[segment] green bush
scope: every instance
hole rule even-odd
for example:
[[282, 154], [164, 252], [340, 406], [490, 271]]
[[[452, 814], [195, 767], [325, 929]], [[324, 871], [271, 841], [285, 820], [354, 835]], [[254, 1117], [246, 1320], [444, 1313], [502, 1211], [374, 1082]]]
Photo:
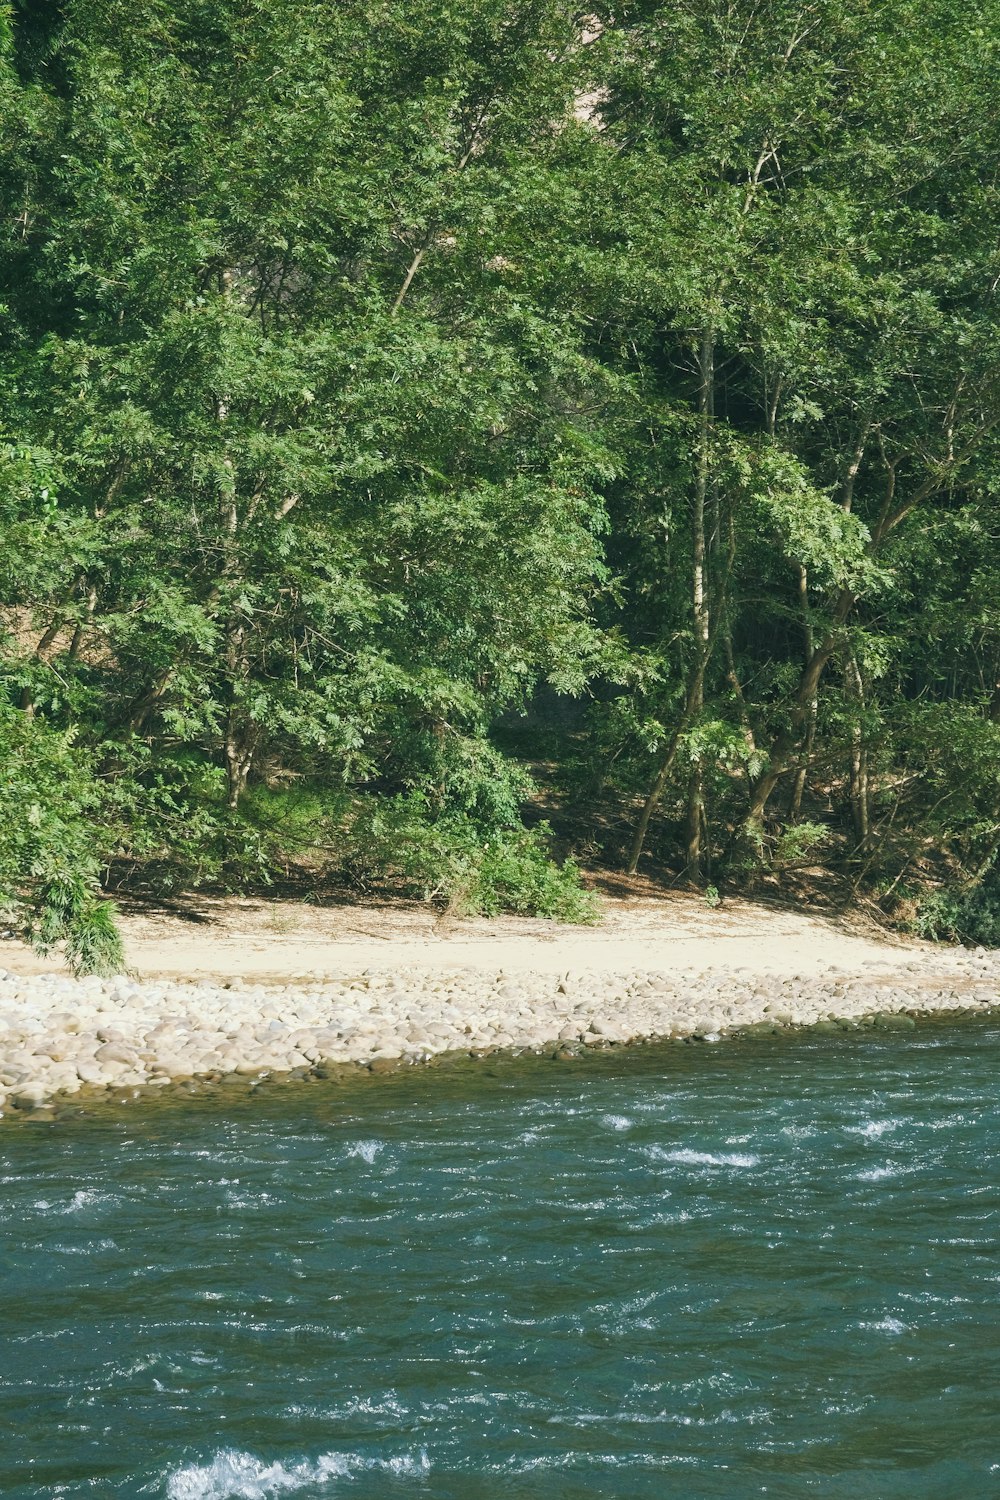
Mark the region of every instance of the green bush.
[[423, 794], [412, 793], [363, 806], [352, 828], [350, 860], [356, 872], [399, 875], [426, 900], [437, 900], [457, 913], [494, 915], [506, 911], [552, 918], [563, 922], [588, 923], [597, 920], [601, 911], [596, 897], [582, 886], [578, 867], [571, 859], [557, 865], [548, 851], [549, 827], [545, 823], [530, 831], [520, 826], [485, 829], [462, 811], [451, 811], [435, 819]]
[[931, 940], [959, 942], [969, 945], [1000, 947], [1000, 887], [995, 879], [988, 883], [946, 887], [921, 896], [913, 926], [918, 935]]
[[772, 866], [780, 868], [786, 868], [810, 859], [829, 840], [830, 831], [825, 825], [816, 822], [804, 821], [784, 827], [776, 841], [771, 859]]
[[150, 762], [134, 748], [120, 753], [115, 789], [119, 819], [128, 828], [120, 857], [128, 878], [161, 895], [207, 887], [225, 891], [264, 887], [298, 869], [321, 871], [337, 859], [349, 801], [346, 792], [304, 779], [273, 787], [262, 781], [250, 784], [235, 811], [227, 806], [224, 772], [202, 756], [182, 752]]
[[101, 899], [99, 882], [102, 848], [109, 839], [106, 791], [93, 775], [89, 756], [74, 744], [73, 731], [59, 731], [7, 704], [0, 705], [0, 902], [16, 929], [44, 954], [64, 943], [66, 958], [77, 972], [113, 973], [123, 969], [124, 959], [114, 906]]
[[26, 934], [40, 953], [47, 954], [61, 941], [64, 946], [64, 955], [76, 974], [112, 974], [121, 972], [125, 964], [123, 947], [116, 921], [116, 907], [100, 897], [94, 880], [81, 873], [52, 876], [39, 890], [32, 917], [27, 924]]
[[547, 850], [546, 841], [550, 831], [546, 823], [533, 830], [516, 830], [494, 837], [484, 846], [475, 881], [467, 899], [467, 911], [491, 915], [505, 911], [551, 918], [561, 922], [587, 924], [599, 920], [600, 908], [597, 897], [582, 886], [578, 866], [571, 858], [557, 865]]

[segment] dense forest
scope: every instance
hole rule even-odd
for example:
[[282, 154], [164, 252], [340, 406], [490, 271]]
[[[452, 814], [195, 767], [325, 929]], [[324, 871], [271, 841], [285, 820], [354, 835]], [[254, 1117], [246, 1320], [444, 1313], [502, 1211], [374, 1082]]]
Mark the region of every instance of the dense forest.
[[84, 968], [119, 963], [111, 894], [296, 883], [304, 890], [410, 891], [471, 911], [522, 910], [582, 921], [594, 913], [578, 867], [640, 872], [717, 894], [791, 879], [805, 866], [932, 936], [1000, 938], [1000, 0], [630, 0], [582, 8], [556, 0], [17, 0], [0, 6], [0, 87], [4, 286], [0, 311], [0, 890], [11, 922]]

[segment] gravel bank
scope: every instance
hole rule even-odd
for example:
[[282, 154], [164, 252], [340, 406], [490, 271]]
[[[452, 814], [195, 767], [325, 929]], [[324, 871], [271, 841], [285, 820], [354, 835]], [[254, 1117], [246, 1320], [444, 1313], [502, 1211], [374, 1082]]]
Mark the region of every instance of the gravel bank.
[[409, 967], [321, 977], [306, 975], [282, 986], [84, 979], [55, 974], [19, 975], [0, 969], [0, 1116], [13, 1110], [43, 1113], [61, 1097], [86, 1092], [140, 1090], [196, 1078], [298, 1076], [347, 1063], [383, 1072], [458, 1051], [475, 1055], [524, 1048], [570, 1058], [582, 1048], [663, 1039], [716, 1041], [733, 1032], [866, 1024], [906, 1027], [918, 1013], [975, 1009], [997, 1003], [1000, 992], [1000, 953], [932, 953], [883, 971], [846, 972], [835, 966], [800, 976], [733, 969], [609, 972], [592, 969], [550, 973]]

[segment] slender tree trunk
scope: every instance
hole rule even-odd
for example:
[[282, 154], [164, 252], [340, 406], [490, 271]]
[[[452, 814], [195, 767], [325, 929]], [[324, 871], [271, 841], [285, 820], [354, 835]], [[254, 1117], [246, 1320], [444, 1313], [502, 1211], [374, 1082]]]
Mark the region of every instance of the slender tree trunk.
[[703, 846], [702, 837], [705, 820], [703, 767], [697, 761], [692, 767], [688, 785], [687, 800], [685, 852], [686, 858], [686, 872], [689, 880], [696, 884], [701, 884], [703, 877]]
[[864, 741], [861, 718], [864, 706], [864, 685], [862, 676], [854, 653], [848, 648], [845, 654], [844, 672], [846, 692], [853, 703], [850, 752], [850, 795], [853, 825], [859, 851], [864, 852], [868, 846], [870, 829], [868, 754]]
[[803, 725], [810, 713], [812, 701], [816, 698], [823, 673], [840, 640], [842, 628], [858, 597], [851, 588], [843, 588], [838, 598], [831, 627], [805, 663], [795, 696], [790, 707], [788, 723], [772, 744], [768, 768], [756, 786], [747, 823], [747, 831], [754, 837], [758, 836], [769, 800], [778, 782], [789, 766]]
[[92, 584], [87, 593], [86, 611], [84, 619], [78, 622], [74, 630], [68, 651], [68, 661], [75, 662], [78, 658], [86, 627], [91, 623], [96, 612], [98, 594], [96, 588]]
[[648, 794], [638, 821], [630, 848], [627, 869], [628, 874], [635, 873], [648, 831], [649, 823], [661, 800], [675, 761], [680, 738], [687, 725], [688, 719], [686, 709], [674, 732], [668, 741], [653, 783]]
[[235, 812], [246, 788], [256, 749], [257, 737], [256, 726], [245, 724], [239, 715], [231, 711], [227, 719], [225, 746], [227, 781], [227, 806]]
[[789, 805], [789, 820], [796, 823], [801, 817], [802, 803], [808, 776], [808, 770], [814, 754], [818, 712], [818, 697], [814, 697], [810, 703], [807, 721], [805, 739], [799, 763], [795, 773]]
[[145, 691], [134, 700], [129, 713], [128, 726], [130, 733], [140, 733], [149, 715], [163, 696], [174, 674], [174, 667], [170, 666], [159, 674]]
[[[723, 640], [726, 668], [726, 677], [736, 702], [748, 760], [756, 758], [756, 739], [735, 661], [730, 625], [726, 619], [723, 632]], [[746, 767], [742, 767], [742, 778], [749, 804], [751, 789], [750, 777]]]
[[741, 726], [748, 753], [753, 754], [756, 749], [755, 735], [747, 708], [745, 697], [736, 667], [730, 624], [727, 618], [722, 633], [723, 646], [726, 666], [726, 679], [729, 684], [736, 702]]
[[[695, 646], [695, 657], [681, 718], [668, 741], [636, 827], [627, 861], [627, 873], [636, 871], [652, 817], [659, 805], [673, 768], [682, 735], [703, 709], [705, 676], [711, 649], [711, 625], [707, 583], [705, 513], [710, 463], [710, 446], [714, 366], [714, 331], [707, 327], [703, 334], [699, 355], [699, 451], [693, 510], [692, 608]], [[696, 779], [693, 772], [688, 791], [686, 851], [688, 872], [694, 867], [700, 871], [702, 782], [700, 770]]]
[[[817, 724], [818, 708], [818, 696], [814, 694], [808, 707], [805, 743], [794, 778], [789, 810], [790, 821], [794, 822], [799, 819], [809, 766], [813, 754]], [[808, 574], [805, 566], [799, 565], [798, 570], [799, 597], [802, 610], [805, 653], [805, 660], [809, 661], [814, 649], [814, 641], [808, 601]]]
[[[699, 453], [693, 512], [692, 612], [695, 642], [696, 662], [692, 692], [689, 696], [688, 723], [700, 718], [704, 707], [704, 684], [710, 648], [710, 611], [708, 581], [708, 551], [706, 541], [706, 502], [709, 484], [711, 427], [714, 392], [714, 331], [707, 327], [703, 334], [699, 357]], [[689, 879], [698, 884], [702, 878], [702, 828], [704, 820], [704, 768], [697, 757], [693, 764], [688, 786], [686, 825], [686, 872]]]
[[245, 624], [235, 613], [227, 622], [225, 636], [225, 658], [229, 704], [226, 720], [224, 743], [227, 777], [227, 805], [235, 812], [247, 784], [259, 737], [259, 727], [246, 713], [240, 700], [240, 690], [248, 675], [247, 633]]
[[[44, 663], [47, 659], [46, 654], [66, 622], [62, 615], [57, 615], [36, 644], [34, 652], [35, 659]], [[22, 691], [20, 698], [20, 707], [29, 718], [34, 716], [35, 704], [34, 690], [27, 685]]]
[[[229, 702], [224, 733], [224, 751], [227, 779], [227, 806], [235, 812], [247, 784], [259, 735], [258, 727], [246, 714], [240, 701], [240, 690], [248, 675], [247, 621], [233, 604], [231, 596], [243, 570], [239, 554], [240, 528], [237, 474], [227, 443], [223, 435], [223, 457], [218, 499], [223, 558], [222, 575], [226, 587], [222, 592], [224, 607], [228, 612], [223, 624], [224, 638], [223, 658]], [[224, 431], [229, 418], [229, 400], [224, 394], [216, 400], [216, 419]], [[220, 279], [220, 293], [227, 299], [232, 293], [233, 273], [226, 269]]]

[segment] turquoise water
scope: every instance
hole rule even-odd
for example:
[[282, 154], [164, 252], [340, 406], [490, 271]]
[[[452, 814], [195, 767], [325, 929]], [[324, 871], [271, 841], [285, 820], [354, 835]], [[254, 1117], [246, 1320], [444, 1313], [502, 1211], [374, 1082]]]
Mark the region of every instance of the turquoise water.
[[998, 1100], [1000, 1030], [982, 1021], [894, 1035], [679, 1047], [369, 1080], [365, 1085], [275, 1085], [247, 1098], [209, 1096], [0, 1130], [0, 1493], [5, 1497], [116, 1497], [474, 1500], [594, 1497], [975, 1497], [1000, 1493], [1000, 1391]]

